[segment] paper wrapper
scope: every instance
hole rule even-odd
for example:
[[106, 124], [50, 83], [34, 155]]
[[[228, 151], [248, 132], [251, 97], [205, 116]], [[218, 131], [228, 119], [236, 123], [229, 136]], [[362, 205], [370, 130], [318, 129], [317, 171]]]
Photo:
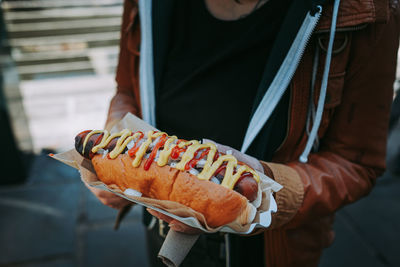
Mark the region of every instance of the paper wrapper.
[[[186, 224], [208, 233], [223, 232], [241, 234], [246, 234], [250, 233], [256, 228], [265, 228], [269, 226], [271, 222], [271, 212], [277, 212], [277, 205], [271, 193], [278, 191], [283, 187], [262, 173], [260, 173], [261, 204], [252, 223], [245, 225], [241, 225], [236, 222], [216, 228], [212, 228], [208, 226], [204, 217], [201, 213], [195, 211], [188, 207], [176, 202], [165, 200], [160, 200], [143, 197], [138, 197], [124, 194], [119, 188], [105, 185], [97, 177], [90, 161], [82, 157], [74, 148], [69, 151], [57, 154], [52, 157], [79, 170], [82, 180], [91, 186], [109, 191], [133, 202], [155, 210], [169, 216]], [[117, 132], [126, 128], [135, 131], [140, 131], [144, 132], [156, 129], [132, 114], [127, 114], [123, 119], [114, 126], [110, 133]], [[168, 258], [171, 259], [171, 251], [175, 251], [174, 253], [182, 254], [183, 249], [171, 249], [179, 243], [179, 236], [174, 233], [172, 237], [167, 238], [163, 247], [165, 246], [169, 254]]]
[[179, 266], [186, 256], [199, 237], [199, 235], [189, 235], [173, 231], [174, 230], [170, 229], [162, 246], [159, 252], [158, 256], [163, 262], [163, 263], [169, 267]]

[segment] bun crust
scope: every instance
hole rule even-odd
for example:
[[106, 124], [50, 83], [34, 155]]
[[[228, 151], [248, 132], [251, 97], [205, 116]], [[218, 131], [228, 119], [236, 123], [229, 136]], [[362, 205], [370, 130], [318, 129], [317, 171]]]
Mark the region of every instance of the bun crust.
[[132, 158], [126, 154], [120, 154], [116, 159], [109, 159], [97, 153], [92, 159], [93, 166], [100, 180], [107, 185], [116, 185], [123, 191], [129, 188], [139, 191], [146, 197], [162, 200], [169, 200], [177, 202], [189, 207], [198, 212], [202, 213], [206, 219], [208, 225], [213, 228], [220, 226], [236, 221], [243, 225], [249, 222], [251, 215], [251, 209], [247, 199], [243, 196], [235, 191], [205, 180], [201, 180], [188, 172], [178, 170], [167, 165], [160, 167], [154, 161], [148, 170], [144, 170], [144, 160], [138, 168], [132, 166]]

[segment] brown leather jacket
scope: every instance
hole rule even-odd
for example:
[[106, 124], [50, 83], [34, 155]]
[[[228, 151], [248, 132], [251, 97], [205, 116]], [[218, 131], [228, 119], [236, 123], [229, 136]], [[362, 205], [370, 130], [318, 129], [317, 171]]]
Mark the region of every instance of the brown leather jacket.
[[[298, 159], [307, 142], [306, 123], [314, 51], [317, 45], [324, 51], [327, 45], [332, 7], [328, 5], [307, 48], [290, 86], [291, 96], [287, 135], [284, 142], [276, 152], [272, 162], [263, 162], [266, 172], [285, 187], [275, 195], [279, 210], [273, 217], [272, 229], [264, 232], [267, 266], [316, 266], [323, 248], [329, 246], [333, 240], [332, 222], [334, 212], [346, 204], [353, 202], [369, 193], [377, 178], [385, 169], [385, 156], [386, 140], [397, 54], [399, 30], [398, 0], [342, 0], [340, 7], [324, 112], [318, 134], [320, 141], [319, 152], [310, 155], [308, 163], [300, 163]], [[139, 78], [139, 60], [140, 28], [136, 1], [126, 0], [121, 35], [119, 62], [116, 79], [118, 86], [116, 94], [112, 100], [109, 111], [108, 126], [128, 112], [140, 115]], [[325, 53], [321, 53], [316, 88], [319, 87]], [[319, 93], [317, 89], [313, 98], [316, 103]]]

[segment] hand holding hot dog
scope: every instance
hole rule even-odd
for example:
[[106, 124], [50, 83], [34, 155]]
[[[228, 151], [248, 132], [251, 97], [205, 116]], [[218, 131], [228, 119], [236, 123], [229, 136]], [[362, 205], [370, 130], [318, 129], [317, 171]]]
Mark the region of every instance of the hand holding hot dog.
[[90, 186], [89, 185], [85, 183], [86, 187], [92, 192], [101, 203], [109, 207], [120, 210], [121, 209], [128, 205], [132, 204], [132, 202], [110, 192]]
[[154, 216], [168, 223], [170, 228], [171, 229], [177, 232], [179, 232], [187, 234], [195, 235], [203, 233], [204, 232], [196, 228], [191, 227], [185, 224], [166, 215], [151, 209], [147, 209], [148, 212]]

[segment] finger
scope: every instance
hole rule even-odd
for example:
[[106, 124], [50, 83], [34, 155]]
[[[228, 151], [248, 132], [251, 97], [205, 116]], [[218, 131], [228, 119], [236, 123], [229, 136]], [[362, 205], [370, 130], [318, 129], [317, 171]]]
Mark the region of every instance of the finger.
[[105, 191], [102, 190], [94, 192], [93, 193], [100, 201], [103, 204], [116, 209], [119, 209], [131, 203], [131, 202], [127, 200], [112, 193]]
[[110, 196], [108, 197], [114, 196], [114, 194], [105, 190], [93, 187], [87, 184], [85, 184], [88, 189], [94, 194], [99, 197], [99, 196], [103, 197]]
[[200, 230], [187, 225], [181, 222], [176, 220], [172, 220], [169, 224], [169, 227], [173, 230], [177, 232], [194, 235], [195, 234], [200, 234], [204, 232]]
[[154, 216], [160, 219], [169, 223], [169, 227], [173, 230], [177, 232], [179, 232], [187, 234], [200, 234], [204, 232], [196, 228], [191, 227], [185, 224], [166, 215], [151, 209], [147, 208], [148, 212]]
[[125, 199], [121, 198], [118, 198], [113, 197], [109, 198], [99, 198], [99, 199], [103, 204], [115, 209], [120, 209], [126, 206], [131, 204], [131, 202]]
[[88, 188], [97, 198], [102, 199], [108, 199], [111, 201], [116, 201], [120, 200], [127, 203], [131, 201], [129, 201], [111, 192], [101, 189], [89, 186], [90, 185], [85, 184]]
[[92, 187], [86, 183], [85, 182], [85, 186], [99, 199], [101, 203], [112, 208], [116, 209], [120, 209], [127, 205], [131, 203], [131, 202], [127, 200], [108, 191], [107, 191], [93, 187]]
[[98, 198], [109, 199], [115, 201], [119, 201], [119, 200], [123, 201], [127, 201], [127, 200], [119, 196], [107, 191], [100, 191], [95, 194]]
[[168, 223], [174, 220], [170, 217], [164, 214], [151, 209], [147, 208], [147, 211], [154, 216]]

